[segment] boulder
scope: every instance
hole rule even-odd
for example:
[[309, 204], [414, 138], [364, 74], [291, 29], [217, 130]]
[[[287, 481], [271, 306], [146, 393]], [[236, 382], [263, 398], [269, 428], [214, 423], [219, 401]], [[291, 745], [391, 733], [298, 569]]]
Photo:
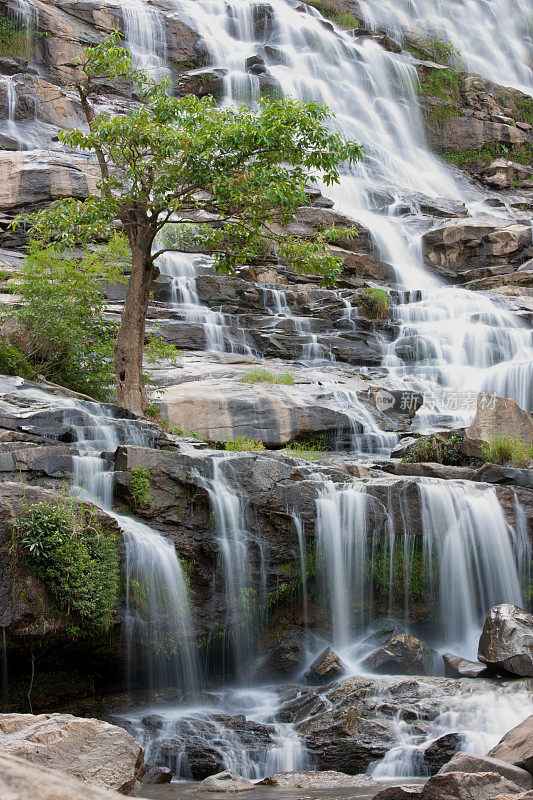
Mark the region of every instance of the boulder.
[[490, 757], [504, 761], [524, 769], [533, 775], [533, 715], [529, 715], [523, 722], [511, 729], [489, 753]]
[[425, 785], [420, 796], [422, 800], [491, 800], [496, 795], [502, 793], [508, 793], [512, 794], [521, 792], [521, 787], [497, 773], [490, 771], [473, 773], [457, 772], [440, 773], [430, 778]]
[[465, 752], [457, 752], [448, 763], [441, 768], [439, 774], [445, 774], [451, 772], [464, 772], [469, 773], [490, 772], [494, 772], [509, 780], [525, 789], [529, 789], [533, 787], [533, 778], [531, 774], [525, 770], [502, 760], [476, 754]]
[[509, 604], [502, 604], [492, 608], [487, 616], [479, 642], [478, 659], [494, 671], [502, 670], [517, 675], [527, 677], [533, 677], [533, 616], [517, 606]]
[[339, 677], [345, 670], [345, 666], [338, 655], [329, 647], [326, 647], [311, 664], [305, 676], [309, 682], [322, 684], [327, 683]]
[[227, 69], [221, 68], [213, 69], [197, 69], [181, 75], [178, 80], [178, 87], [181, 94], [193, 94], [200, 97], [208, 95], [216, 96], [222, 92], [224, 83], [224, 78], [227, 73]]
[[473, 421], [466, 431], [461, 447], [464, 453], [468, 456], [476, 458], [482, 458], [482, 451], [484, 446], [492, 441], [496, 435], [501, 436], [518, 437], [523, 440], [526, 444], [533, 445], [533, 423], [531, 415], [519, 407], [515, 400], [481, 392], [478, 397], [476, 414]]
[[69, 714], [2, 714], [0, 718], [0, 751], [39, 765], [45, 765], [97, 786], [128, 794], [133, 788], [145, 769], [143, 748], [122, 728], [96, 719], [75, 717]]
[[0, 752], [0, 796], [5, 800], [118, 800], [122, 796], [115, 792], [93, 786], [69, 775], [44, 766], [30, 763], [7, 753]]
[[240, 792], [253, 790], [254, 784], [237, 773], [232, 770], [227, 770], [208, 777], [201, 781], [197, 788], [197, 792]]
[[521, 223], [506, 223], [500, 219], [490, 216], [481, 215], [475, 219], [457, 219], [424, 234], [422, 238], [425, 261], [431, 266], [452, 275], [466, 268], [479, 267], [486, 267], [487, 263], [493, 264], [519, 262], [521, 255], [531, 244], [531, 235], [529, 226]]
[[275, 637], [269, 645], [266, 652], [263, 668], [270, 674], [281, 675], [287, 676], [293, 673], [302, 667], [308, 647], [310, 647], [312, 642], [312, 636], [306, 631], [297, 628], [285, 631]]
[[441, 736], [436, 739], [422, 751], [422, 761], [429, 775], [434, 775], [449, 762], [460, 746], [463, 740], [463, 736], [459, 733], [452, 732]]
[[360, 664], [367, 671], [382, 674], [420, 675], [434, 675], [434, 652], [427, 644], [408, 634], [399, 634], [391, 639], [388, 643], [369, 654]]
[[150, 766], [140, 780], [144, 784], [156, 785], [170, 783], [173, 775], [171, 770], [166, 767]]
[[373, 778], [366, 774], [352, 775], [331, 770], [319, 770], [315, 771], [302, 771], [292, 772], [288, 771], [277, 773], [260, 781], [258, 784], [286, 789], [292, 789], [296, 788], [307, 789], [352, 788], [363, 788], [375, 786]]
[[456, 678], [474, 678], [482, 676], [487, 673], [486, 667], [481, 663], [468, 660], [452, 654], [443, 654], [444, 668], [446, 676]]
[[373, 796], [373, 800], [414, 800], [421, 797], [422, 789], [416, 786], [409, 785], [405, 786], [391, 786], [383, 789]]

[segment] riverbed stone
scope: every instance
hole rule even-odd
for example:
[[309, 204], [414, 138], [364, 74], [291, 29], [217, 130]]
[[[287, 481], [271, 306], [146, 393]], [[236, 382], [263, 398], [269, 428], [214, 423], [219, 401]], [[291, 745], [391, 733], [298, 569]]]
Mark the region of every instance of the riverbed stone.
[[96, 719], [75, 717], [69, 714], [52, 714], [35, 715], [29, 714], [0, 714], [0, 751], [42, 766], [52, 767], [71, 776], [103, 788], [109, 788], [128, 795], [145, 770], [143, 748], [122, 728]]
[[471, 661], [456, 655], [455, 654], [443, 654], [444, 667], [446, 676], [457, 678], [476, 678], [487, 674], [487, 669], [485, 665], [478, 662]]
[[262, 780], [258, 784], [285, 789], [291, 789], [296, 788], [317, 790], [335, 788], [372, 788], [375, 784], [374, 778], [365, 774], [351, 775], [331, 770], [320, 770], [314, 771], [308, 770], [294, 772], [288, 771], [277, 773]]
[[329, 646], [322, 651], [312, 663], [306, 673], [306, 679], [311, 683], [327, 683], [338, 678], [344, 672], [346, 668], [339, 656]]
[[479, 642], [478, 659], [493, 671], [503, 670], [512, 674], [527, 677], [533, 677], [533, 615], [528, 613], [519, 607], [509, 604], [502, 604], [492, 608], [487, 616]]
[[468, 773], [489, 772], [495, 772], [525, 789], [529, 789], [533, 787], [533, 778], [531, 774], [524, 769], [518, 767], [503, 760], [466, 752], [457, 752], [440, 770], [439, 774], [445, 774], [451, 772], [464, 772]]
[[515, 400], [481, 392], [478, 397], [476, 414], [471, 424], [467, 429], [461, 447], [462, 451], [468, 456], [482, 459], [484, 446], [488, 444], [497, 436], [517, 437], [521, 439], [528, 445], [533, 445], [533, 421], [531, 415], [519, 407]]
[[526, 770], [533, 775], [533, 714], [526, 718], [523, 722], [513, 728], [505, 734], [497, 745], [489, 752], [489, 756], [515, 765]]
[[205, 778], [197, 787], [197, 792], [229, 792], [234, 793], [253, 790], [254, 784], [249, 780], [232, 770], [227, 770]]
[[428, 645], [415, 637], [408, 634], [399, 634], [391, 639], [388, 643], [369, 654], [360, 664], [365, 670], [381, 674], [426, 675], [434, 675], [434, 653]]

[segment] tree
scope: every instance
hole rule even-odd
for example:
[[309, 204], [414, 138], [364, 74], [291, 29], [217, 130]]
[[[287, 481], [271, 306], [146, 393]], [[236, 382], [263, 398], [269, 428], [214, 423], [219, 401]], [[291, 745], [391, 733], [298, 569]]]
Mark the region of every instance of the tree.
[[[282, 99], [271, 102], [261, 101], [258, 108], [218, 108], [211, 98], [172, 97], [170, 79], [156, 81], [133, 67], [130, 53], [119, 45], [120, 37], [116, 31], [102, 44], [86, 50], [76, 86], [88, 125], [88, 131], [63, 130], [59, 138], [65, 145], [96, 153], [101, 176], [98, 192], [81, 202], [69, 197], [34, 215], [31, 235], [60, 250], [108, 237], [113, 225], [122, 227], [131, 250], [131, 272], [114, 352], [118, 404], [141, 416], [148, 404], [142, 378], [142, 365], [145, 321], [152, 281], [157, 273], [156, 260], [163, 252], [199, 248], [215, 255], [215, 268], [229, 274], [238, 266], [275, 253], [278, 260], [301, 272], [320, 274], [325, 284], [330, 286], [343, 265], [326, 247], [341, 231], [320, 231], [312, 240], [302, 241], [284, 234], [282, 228], [289, 223], [298, 207], [307, 204], [305, 186], [320, 179], [328, 185], [339, 181], [339, 163], [359, 161], [363, 148], [325, 127], [331, 112], [316, 103]], [[100, 83], [111, 80], [135, 89], [142, 100], [125, 116], [94, 112], [93, 99]]]

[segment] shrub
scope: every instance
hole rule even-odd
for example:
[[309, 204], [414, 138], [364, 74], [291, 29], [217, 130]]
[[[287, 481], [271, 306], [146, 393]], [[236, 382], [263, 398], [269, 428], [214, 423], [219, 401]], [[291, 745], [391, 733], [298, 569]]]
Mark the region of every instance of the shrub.
[[18, 376], [29, 379], [37, 377], [36, 370], [27, 359], [18, 346], [9, 342], [5, 338], [0, 338], [0, 374], [12, 376]]
[[276, 384], [285, 384], [290, 385], [294, 384], [294, 377], [293, 373], [289, 371], [279, 374], [275, 374], [264, 368], [259, 368], [257, 369], [245, 374], [240, 378], [240, 382], [251, 383], [255, 383], [264, 382]]
[[43, 581], [57, 605], [57, 612], [71, 618], [70, 631], [78, 636], [91, 631], [108, 629], [112, 621], [113, 611], [118, 598], [120, 575], [117, 534], [104, 529], [98, 522], [96, 509], [77, 503], [75, 499], [66, 496], [53, 503], [42, 502], [29, 505], [23, 502], [23, 511], [12, 525], [13, 545], [31, 571]]
[[426, 37], [419, 37], [414, 39], [410, 39], [406, 45], [405, 48], [419, 58], [424, 59], [429, 58], [438, 63], [445, 65], [452, 65], [457, 63], [461, 59], [461, 55], [459, 51], [451, 42], [440, 39], [430, 39]]
[[389, 303], [389, 295], [385, 290], [377, 288], [367, 288], [362, 294], [359, 307], [362, 314], [368, 318], [373, 319], [382, 319], [388, 316], [390, 312]]
[[452, 465], [460, 463], [462, 459], [460, 451], [460, 447], [462, 440], [461, 436], [454, 434], [448, 437], [441, 435], [436, 435], [420, 437], [415, 443], [411, 452], [401, 460], [408, 462], [423, 463], [427, 462], [438, 463], [446, 465]]
[[518, 437], [504, 436], [495, 436], [490, 443], [485, 444], [482, 448], [482, 454], [485, 461], [500, 465], [513, 464], [521, 468], [527, 468], [531, 460], [533, 460], [533, 445], [526, 444], [523, 440]]
[[130, 492], [136, 507], [147, 506], [151, 500], [151, 472], [145, 467], [133, 467], [130, 472]]
[[356, 29], [361, 27], [361, 22], [355, 15], [349, 12], [343, 12], [335, 3], [328, 0], [306, 0], [308, 5], [312, 6], [318, 10], [322, 16], [334, 22], [340, 27], [347, 29]]
[[14, 21], [0, 13], [0, 56], [4, 57], [15, 58], [28, 59], [30, 54], [30, 47], [31, 39], [25, 30], [18, 29]]
[[240, 436], [233, 440], [227, 440], [224, 444], [224, 449], [228, 451], [263, 451], [265, 448], [263, 442], [255, 439], [242, 436]]

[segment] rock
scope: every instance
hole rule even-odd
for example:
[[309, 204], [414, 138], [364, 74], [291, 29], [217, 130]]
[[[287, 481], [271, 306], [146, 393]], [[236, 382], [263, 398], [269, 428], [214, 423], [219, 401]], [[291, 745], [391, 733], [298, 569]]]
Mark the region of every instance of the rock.
[[443, 658], [446, 676], [456, 678], [476, 678], [488, 673], [486, 667], [478, 662], [474, 662], [452, 654], [443, 654]]
[[133, 788], [145, 769], [143, 748], [122, 728], [96, 719], [75, 717], [69, 714], [2, 714], [0, 718], [0, 750], [33, 763], [54, 768], [94, 785], [115, 790], [127, 795]]
[[149, 766], [147, 770], [140, 780], [144, 784], [156, 785], [170, 783], [172, 779], [173, 775], [171, 770], [165, 767]]
[[476, 754], [465, 752], [457, 752], [448, 763], [442, 767], [439, 774], [443, 774], [451, 772], [464, 772], [469, 773], [490, 772], [494, 772], [511, 781], [524, 789], [530, 789], [533, 785], [533, 778], [531, 774], [525, 770], [502, 760]]
[[489, 756], [515, 765], [526, 770], [533, 775], [533, 715], [529, 715], [523, 722], [511, 729], [489, 753]]
[[265, 662], [262, 668], [270, 674], [289, 676], [303, 666], [307, 650], [312, 645], [312, 637], [308, 632], [301, 629], [290, 629], [282, 633], [275, 637], [268, 647], [265, 656]]
[[260, 781], [258, 785], [263, 785], [287, 789], [297, 788], [308, 789], [321, 789], [350, 787], [361, 788], [371, 787], [375, 785], [373, 778], [366, 774], [351, 775], [331, 770], [303, 771], [292, 772], [288, 771], [277, 773]]
[[434, 653], [427, 644], [408, 634], [399, 634], [391, 639], [387, 644], [369, 654], [360, 664], [366, 670], [380, 674], [425, 675], [434, 675]]
[[505, 223], [500, 219], [494, 217], [481, 215], [475, 219], [459, 219], [450, 221], [444, 226], [425, 233], [422, 238], [424, 257], [428, 264], [452, 276], [463, 269], [484, 266], [488, 263], [495, 264], [515, 262], [520, 261], [521, 253], [529, 247], [531, 242], [530, 229], [528, 225], [519, 223]]
[[217, 68], [213, 69], [197, 69], [181, 75], [178, 80], [178, 87], [181, 94], [193, 94], [199, 97], [210, 95], [217, 96], [222, 92], [224, 83], [224, 78], [227, 73], [227, 69], [223, 68]]
[[395, 624], [381, 628], [368, 636], [363, 640], [362, 644], [375, 647], [386, 645], [391, 639], [400, 634], [405, 633], [403, 626]]
[[474, 773], [456, 772], [440, 773], [430, 778], [425, 785], [420, 796], [422, 800], [489, 800], [499, 793], [517, 793], [521, 792], [521, 787], [497, 773], [491, 771]]
[[96, 787], [75, 778], [62, 772], [39, 765], [31, 764], [24, 760], [0, 751], [0, 796], [5, 800], [120, 800], [121, 795], [113, 791]]
[[199, 783], [197, 790], [199, 792], [236, 792], [249, 791], [254, 789], [254, 784], [237, 773], [232, 770], [227, 770], [208, 777]]
[[533, 445], [533, 422], [530, 414], [520, 408], [515, 400], [481, 392], [478, 397], [476, 414], [473, 421], [466, 431], [461, 447], [462, 451], [470, 457], [483, 458], [483, 446], [491, 442], [496, 436], [518, 437], [529, 445]]
[[409, 785], [407, 786], [393, 786], [385, 788], [374, 795], [373, 800], [415, 800], [421, 796], [422, 789], [418, 787]]
[[458, 733], [448, 733], [438, 738], [422, 751], [422, 761], [427, 770], [430, 775], [434, 775], [446, 765], [460, 746], [463, 740], [463, 736]]
[[533, 616], [517, 606], [509, 604], [502, 604], [492, 608], [487, 616], [479, 642], [478, 659], [493, 671], [503, 670], [512, 674], [528, 677], [533, 677]]
[[345, 666], [337, 654], [329, 647], [326, 647], [320, 654], [311, 664], [305, 676], [308, 681], [315, 683], [327, 683], [339, 677], [345, 670]]

